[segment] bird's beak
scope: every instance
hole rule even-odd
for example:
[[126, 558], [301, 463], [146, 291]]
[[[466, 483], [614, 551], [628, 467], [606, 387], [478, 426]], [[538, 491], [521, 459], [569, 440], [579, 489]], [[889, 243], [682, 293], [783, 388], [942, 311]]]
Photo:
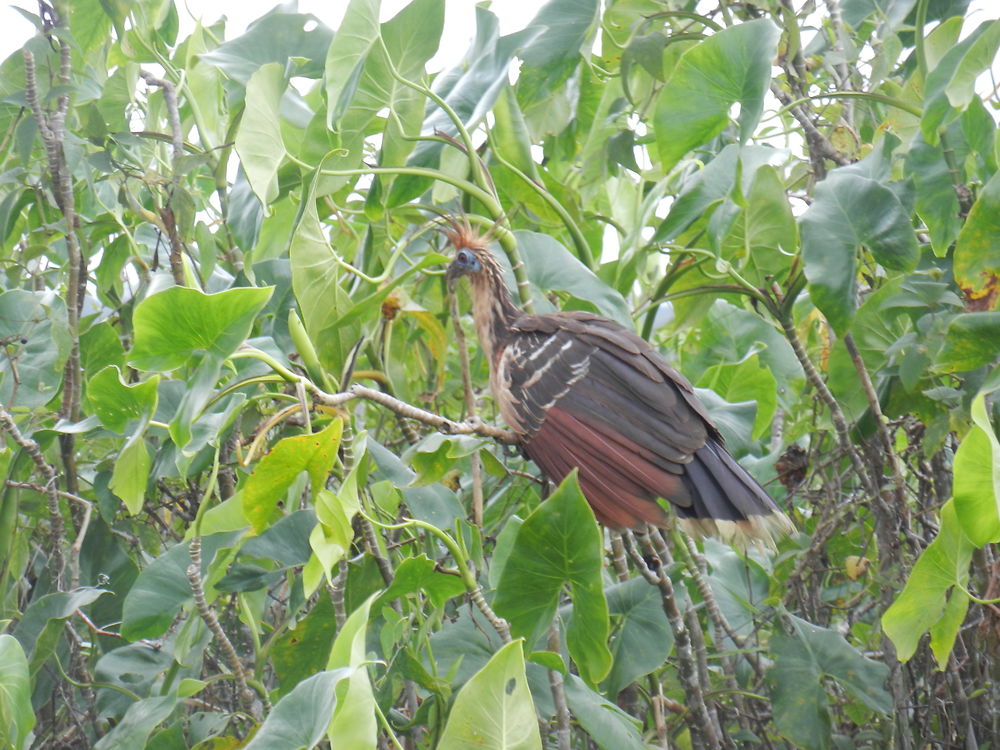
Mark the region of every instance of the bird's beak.
[[448, 267], [445, 276], [447, 285], [449, 289], [454, 289], [455, 286], [458, 279], [462, 274], [456, 263], [452, 262]]

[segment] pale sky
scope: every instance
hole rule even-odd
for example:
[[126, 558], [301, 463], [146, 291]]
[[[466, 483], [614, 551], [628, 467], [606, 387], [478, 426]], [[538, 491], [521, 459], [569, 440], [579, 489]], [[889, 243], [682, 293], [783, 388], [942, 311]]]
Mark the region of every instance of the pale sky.
[[[280, 3], [275, 0], [180, 0], [180, 40], [193, 28], [196, 18], [210, 24], [223, 15], [228, 16], [226, 39], [237, 37], [250, 22], [266, 13]], [[429, 72], [436, 72], [460, 61], [474, 35], [474, 16], [477, 0], [446, 0], [445, 25], [439, 54], [429, 62]], [[0, 60], [5, 59], [35, 33], [34, 26], [15, 9], [19, 7], [37, 14], [37, 2], [33, 0], [13, 0], [13, 4], [0, 6]], [[543, 3], [537, 0], [494, 0], [490, 8], [498, 16], [501, 35], [523, 29]], [[298, 10], [303, 13], [311, 13], [332, 29], [338, 28], [349, 0], [298, 0]], [[963, 36], [986, 20], [998, 17], [997, 0], [972, 0], [963, 31]], [[993, 63], [992, 78], [988, 72], [976, 83], [980, 94], [989, 93], [1000, 80], [1000, 57]], [[382, 21], [394, 16], [410, 0], [382, 0]], [[98, 0], [74, 0], [78, 2], [98, 2]], [[994, 112], [995, 117], [1000, 117], [1000, 112]]]

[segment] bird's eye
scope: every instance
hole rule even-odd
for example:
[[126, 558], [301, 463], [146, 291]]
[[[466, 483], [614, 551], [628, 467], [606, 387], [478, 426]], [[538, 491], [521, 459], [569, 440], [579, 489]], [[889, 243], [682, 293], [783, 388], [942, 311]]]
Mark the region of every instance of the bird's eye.
[[467, 249], [463, 249], [458, 251], [456, 255], [456, 260], [459, 264], [464, 265], [472, 265], [473, 261], [473, 257], [471, 252]]

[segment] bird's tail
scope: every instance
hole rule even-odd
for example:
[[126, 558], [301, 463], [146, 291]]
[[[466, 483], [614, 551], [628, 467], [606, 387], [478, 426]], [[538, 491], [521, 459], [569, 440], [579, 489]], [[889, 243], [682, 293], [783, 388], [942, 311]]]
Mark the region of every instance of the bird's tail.
[[732, 545], [745, 548], [750, 544], [763, 544], [773, 549], [777, 538], [794, 532], [793, 524], [752, 476], [715, 440], [709, 439], [685, 467], [682, 481], [692, 502], [687, 506], [674, 506], [682, 526], [693, 537], [715, 536]]

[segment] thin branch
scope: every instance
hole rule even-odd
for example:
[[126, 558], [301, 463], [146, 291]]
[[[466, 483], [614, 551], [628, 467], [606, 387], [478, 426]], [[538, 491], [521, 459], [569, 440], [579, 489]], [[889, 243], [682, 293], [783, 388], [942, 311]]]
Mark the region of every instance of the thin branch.
[[[448, 295], [449, 304], [461, 369], [466, 415], [470, 419], [478, 419], [476, 407], [476, 400], [471, 377], [467, 343], [458, 310], [457, 299], [453, 290], [449, 289]], [[473, 523], [481, 529], [483, 525], [483, 514], [484, 498], [482, 476], [482, 463], [478, 450], [470, 455], [472, 486], [472, 507]]]
[[[674, 635], [675, 644], [678, 660], [678, 675], [685, 691], [688, 711], [685, 717], [689, 727], [692, 750], [708, 747], [712, 750], [719, 750], [720, 744], [705, 702], [705, 695], [699, 678], [689, 632], [677, 604], [672, 582], [661, 563], [654, 572], [647, 564], [636, 544], [632, 534], [625, 534], [623, 538], [627, 550], [634, 564], [646, 580], [659, 588], [662, 606]], [[660, 559], [647, 535], [641, 533], [640, 538], [646, 551], [654, 559]]]
[[906, 486], [899, 459], [891, 436], [886, 425], [886, 419], [881, 409], [879, 399], [869, 374], [852, 336], [849, 332], [844, 338], [845, 346], [858, 374], [875, 421], [877, 434], [890, 467], [896, 498], [898, 512], [903, 513], [907, 512], [906, 505]]
[[[560, 672], [554, 669], [548, 669], [548, 675], [550, 688], [556, 712], [556, 737], [558, 750], [570, 750], [571, 745], [570, 714], [566, 697], [563, 676]], [[554, 619], [549, 630], [548, 639], [548, 649], [556, 654], [561, 653], [561, 644], [559, 630], [558, 619]]]
[[237, 683], [240, 702], [248, 711], [253, 712], [254, 694], [248, 687], [246, 675], [243, 665], [232, 643], [221, 626], [214, 612], [207, 602], [201, 579], [201, 536], [195, 536], [190, 543], [189, 552], [192, 562], [187, 568], [186, 573], [194, 598], [196, 609], [221, 647]]
[[36, 442], [22, 434], [12, 416], [0, 404], [0, 425], [11, 437], [30, 457], [45, 480], [45, 485], [38, 488], [48, 497], [48, 509], [50, 521], [51, 555], [51, 576], [54, 588], [58, 591], [62, 590], [62, 579], [65, 563], [63, 549], [65, 530], [59, 500], [59, 492], [57, 486], [57, 475], [55, 469], [48, 463]]

